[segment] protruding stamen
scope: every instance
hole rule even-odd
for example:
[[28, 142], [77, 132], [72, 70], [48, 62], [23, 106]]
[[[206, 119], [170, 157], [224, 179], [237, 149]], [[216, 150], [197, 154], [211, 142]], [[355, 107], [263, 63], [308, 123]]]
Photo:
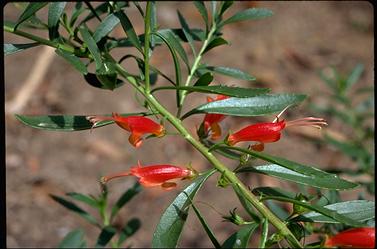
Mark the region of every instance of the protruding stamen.
[[93, 124], [90, 131], [91, 133], [93, 129], [99, 122], [106, 121], [113, 121], [114, 119], [113, 117], [101, 116], [87, 116], [86, 119]]
[[291, 105], [289, 105], [283, 109], [276, 117], [272, 122], [273, 123], [274, 123], [278, 122], [280, 117]]
[[323, 125], [324, 126], [328, 125], [325, 119], [321, 118], [311, 117], [307, 117], [305, 118], [297, 119], [295, 120], [286, 122], [286, 127], [293, 126], [309, 126], [319, 129], [321, 129]]

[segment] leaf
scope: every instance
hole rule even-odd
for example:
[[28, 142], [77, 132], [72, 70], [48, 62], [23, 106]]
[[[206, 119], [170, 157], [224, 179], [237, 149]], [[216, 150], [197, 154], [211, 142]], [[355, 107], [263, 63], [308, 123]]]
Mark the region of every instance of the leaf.
[[73, 54], [65, 51], [61, 49], [56, 49], [55, 51], [58, 55], [62, 57], [68, 62], [82, 74], [86, 75], [88, 73], [86, 65], [76, 56]]
[[272, 196], [270, 192], [268, 189], [278, 189], [276, 188], [272, 188], [264, 187], [262, 188], [257, 188], [252, 191], [255, 193], [263, 193], [262, 198], [261, 196], [261, 201], [268, 200], [275, 200], [283, 202], [289, 202], [296, 205], [301, 206], [309, 210], [315, 211], [321, 214], [331, 218], [341, 223], [352, 226], [357, 227], [363, 226], [363, 223], [360, 222], [356, 220], [350, 218], [337, 212], [337, 211], [333, 210], [317, 205], [307, 202], [300, 201], [293, 198], [288, 197], [285, 195], [279, 195], [277, 191], [276, 190]]
[[270, 91], [270, 89], [266, 88], [249, 88], [231, 87], [223, 85], [214, 85], [212, 86], [182, 86], [178, 87], [170, 86], [155, 88], [152, 92], [156, 91], [157, 90], [169, 90], [169, 89], [173, 90], [175, 89], [186, 90], [190, 93], [191, 92], [199, 92], [215, 94], [221, 94], [234, 97], [244, 98], [253, 97], [259, 95], [264, 94]]
[[213, 39], [207, 46], [203, 52], [203, 54], [218, 46], [224, 45], [227, 44], [227, 45], [229, 44], [226, 40], [221, 37], [216, 37], [218, 38]]
[[17, 23], [14, 28], [15, 31], [19, 25], [30, 18], [39, 10], [48, 4], [48, 2], [32, 2], [28, 4], [28, 5], [18, 19]]
[[112, 90], [117, 88], [123, 85], [124, 83], [124, 81], [117, 79], [115, 74], [109, 75], [102, 75], [90, 73], [87, 73], [87, 74], [83, 76], [87, 83], [89, 83], [91, 86], [102, 89], [107, 89]]
[[225, 1], [221, 2], [220, 10], [219, 14], [220, 18], [230, 6], [233, 5], [234, 1], [232, 0], [227, 0], [229, 1]]
[[82, 202], [94, 208], [97, 208], [99, 205], [97, 201], [93, 198], [89, 196], [79, 193], [74, 192], [70, 192], [65, 194], [68, 196], [69, 196], [74, 199]]
[[[20, 115], [16, 114], [15, 116], [19, 121], [28, 126], [39, 129], [55, 131], [74, 131], [91, 129], [93, 124], [86, 119], [86, 116], [80, 115], [81, 116], [75, 115]], [[114, 121], [102, 121], [93, 128], [97, 128], [114, 123]], [[125, 117], [127, 116], [142, 115], [146, 113], [129, 113], [125, 114], [119, 114]]]
[[59, 248], [85, 248], [87, 247], [86, 242], [84, 238], [84, 231], [81, 229], [77, 229], [68, 233], [59, 244], [58, 247]]
[[[340, 214], [345, 216], [351, 219], [359, 221], [366, 221], [375, 218], [375, 202], [366, 200], [351, 200], [353, 201], [348, 201], [336, 203], [324, 206], [324, 208], [335, 211]], [[296, 221], [306, 221], [310, 222], [331, 223], [339, 223], [339, 221], [333, 219], [327, 216], [325, 216], [317, 212], [308, 212], [310, 213], [303, 214], [293, 219]]]
[[209, 66], [205, 68], [207, 69], [214, 72], [228, 76], [238, 79], [246, 80], [251, 81], [255, 80], [256, 78], [253, 76], [238, 69], [226, 67], [214, 66]]
[[72, 202], [66, 200], [66, 199], [50, 194], [50, 196], [52, 199], [60, 204], [71, 211], [75, 212], [77, 214], [89, 222], [89, 223], [99, 226], [99, 225], [95, 218], [91, 215], [82, 209]]
[[244, 208], [245, 210], [253, 220], [259, 223], [260, 219], [260, 218], [255, 212], [253, 207], [247, 199], [245, 198], [238, 185], [234, 184], [232, 184], [232, 186], [241, 204]]
[[[272, 163], [277, 164], [272, 166], [264, 167], [260, 167], [261, 171], [265, 171], [274, 176], [278, 176], [285, 179], [298, 182], [307, 185], [311, 185], [322, 188], [338, 190], [352, 189], [358, 186], [357, 184], [341, 179], [337, 175], [328, 173], [317, 168], [308, 166], [282, 158], [262, 153], [236, 147], [225, 146], [229, 149], [238, 151], [249, 154], [253, 156]], [[311, 183], [307, 180], [306, 180], [304, 176], [311, 178], [315, 182]], [[279, 167], [279, 165], [283, 167], [289, 170], [285, 170]]]
[[210, 228], [209, 226], [200, 212], [193, 203], [192, 203], [190, 198], [188, 196], [188, 200], [190, 200], [191, 204], [192, 207], [194, 211], [202, 225], [211, 241], [215, 247], [216, 248], [221, 248], [221, 247], [213, 232]]
[[[155, 33], [155, 35], [161, 38], [165, 43], [168, 47], [171, 54], [173, 58], [175, 71], [176, 79], [175, 85], [178, 86], [182, 85], [181, 84], [181, 73], [180, 64], [177, 56], [173, 46], [171, 43], [171, 41], [166, 38], [165, 35], [157, 33]], [[181, 102], [181, 98], [182, 92], [178, 90], [177, 89], [176, 97], [177, 95], [176, 100], [177, 106], [179, 107]]]
[[137, 232], [137, 230], [141, 227], [141, 223], [139, 219], [135, 218], [130, 219], [120, 232], [118, 243], [118, 248], [120, 247], [123, 242]]
[[123, 193], [121, 197], [117, 200], [116, 204], [112, 207], [110, 220], [112, 220], [121, 208], [126, 204], [136, 195], [141, 192], [142, 189], [139, 183], [137, 182], [133, 186]]
[[104, 19], [96, 29], [93, 35], [93, 38], [96, 43], [97, 43], [108, 34], [118, 25], [120, 21], [118, 17], [114, 14], [110, 14]]
[[268, 231], [269, 223], [268, 219], [264, 218], [262, 222], [262, 227], [261, 231], [262, 230], [260, 238], [259, 245], [258, 247], [261, 248], [265, 248], [266, 246], [266, 244], [268, 236]]
[[97, 240], [95, 248], [101, 248], [105, 247], [112, 238], [116, 233], [116, 229], [114, 227], [110, 226], [107, 226], [102, 229], [100, 234]]
[[364, 70], [364, 66], [361, 64], [357, 64], [356, 66], [347, 78], [346, 82], [345, 83], [345, 89], [348, 89], [352, 87], [360, 78]]
[[50, 4], [49, 2], [48, 16], [48, 20], [49, 38], [50, 40], [54, 40], [54, 39], [59, 37], [58, 29], [59, 27], [59, 20], [64, 11], [66, 4], [66, 2], [51, 2]]
[[91, 54], [92, 55], [96, 65], [96, 70], [100, 70], [100, 69], [102, 66], [102, 60], [100, 51], [96, 43], [93, 38], [90, 34], [87, 28], [88, 27], [83, 26], [79, 29], [83, 39], [89, 50]]
[[[221, 155], [230, 159], [239, 161], [240, 160], [241, 154], [235, 152], [231, 150], [224, 148], [217, 148], [217, 149], [213, 151]], [[208, 148], [212, 147], [215, 143], [212, 142], [208, 140], [203, 140], [202, 138], [201, 142], [206, 145], [207, 149]]]
[[254, 20], [263, 18], [268, 17], [273, 15], [273, 12], [270, 10], [262, 8], [251, 8], [239, 12], [234, 15], [226, 20], [220, 23], [220, 27], [221, 26], [231, 23], [247, 20]]
[[178, 17], [184, 34], [190, 46], [193, 53], [194, 57], [196, 57], [196, 53], [193, 39], [190, 33], [190, 29], [185, 19], [179, 11], [177, 11]]
[[235, 98], [235, 97], [217, 101], [207, 103], [195, 108], [189, 112], [185, 114], [182, 118], [183, 119], [191, 115], [201, 113], [215, 113], [228, 115], [235, 116], [258, 116], [267, 115], [278, 112], [291, 105], [295, 105], [303, 101], [307, 96], [300, 94], [265, 94], [253, 97], [247, 98]]
[[245, 225], [241, 226], [240, 230], [233, 234], [223, 243], [222, 248], [248, 248], [248, 246], [251, 234], [253, 233], [258, 226], [258, 224], [254, 223], [253, 224]]
[[207, 30], [209, 26], [208, 19], [208, 15], [207, 10], [203, 1], [194, 1], [194, 4], [197, 9], [202, 17], [205, 23], [206, 27]]
[[8, 55], [25, 50], [26, 49], [41, 45], [39, 44], [41, 43], [35, 42], [34, 43], [18, 44], [12, 44], [4, 43], [4, 54], [5, 56]]
[[[268, 164], [270, 165], [265, 165], [253, 167], [253, 166], [242, 167], [238, 172], [253, 172], [260, 173], [271, 176], [281, 179], [294, 182], [305, 185], [314, 187], [338, 190], [338, 184], [344, 184], [342, 179], [337, 179], [336, 175], [330, 174], [327, 176], [317, 175], [305, 174], [305, 168], [301, 169], [301, 173], [286, 168], [275, 164]], [[335, 178], [336, 184], [334, 185], [331, 179]], [[346, 181], [346, 186], [353, 183]]]
[[175, 51], [176, 52], [178, 53], [180, 57], [183, 61], [187, 67], [188, 71], [190, 71], [190, 67], [186, 52], [185, 51], [181, 44], [179, 40], [174, 34], [173, 32], [169, 30], [170, 31], [165, 32], [163, 35], [166, 40]]
[[201, 175], [197, 178], [177, 196], [173, 202], [169, 206], [165, 211], [161, 217], [160, 221], [155, 230], [152, 241], [152, 247], [169, 248], [173, 248], [177, 246], [178, 241], [181, 234], [189, 211], [190, 201], [187, 196], [193, 199], [198, 191], [206, 180], [216, 171], [214, 170], [210, 170]]
[[127, 35], [127, 37], [134, 47], [136, 47], [142, 54], [143, 52], [143, 50], [141, 44], [137, 35], [132, 25], [132, 24], [126, 14], [121, 11], [119, 11], [114, 13], [114, 15], [118, 17], [124, 30]]
[[204, 74], [195, 82], [194, 86], [207, 86], [213, 81], [213, 77], [212, 73], [208, 72]]

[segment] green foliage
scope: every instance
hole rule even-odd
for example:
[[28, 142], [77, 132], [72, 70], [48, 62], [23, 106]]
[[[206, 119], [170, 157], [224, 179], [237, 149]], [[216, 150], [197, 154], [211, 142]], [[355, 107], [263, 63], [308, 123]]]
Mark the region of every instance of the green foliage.
[[[210, 2], [198, 1], [193, 2], [204, 23], [204, 29], [192, 28], [190, 21], [177, 11], [180, 28], [159, 28], [156, 1], [149, 2], [145, 10], [139, 2], [107, 2], [95, 4], [86, 1], [75, 3], [69, 15], [67, 11], [69, 3], [64, 2], [19, 4], [21, 14], [16, 22], [4, 20], [4, 31], [32, 40], [32, 43], [16, 44], [4, 44], [4, 54], [8, 55], [41, 45], [54, 46], [56, 54], [72, 65], [90, 86], [103, 90], [114, 90], [127, 83], [144, 97], [146, 112], [126, 113], [121, 116], [140, 115], [161, 115], [161, 123], [168, 122], [212, 164], [213, 168], [201, 174], [173, 200], [162, 215], [153, 235], [152, 247], [177, 248], [191, 206], [215, 248], [245, 248], [249, 246], [250, 238], [257, 228], [262, 228], [259, 243], [260, 248], [268, 247], [286, 239], [290, 247], [302, 247], [299, 241], [311, 233], [327, 233], [333, 229], [338, 231], [348, 226], [374, 226], [374, 202], [363, 200], [340, 201], [338, 190], [354, 189], [358, 185], [328, 172], [279, 157], [239, 147], [225, 146], [223, 141], [217, 144], [210, 141], [202, 123], [197, 131], [199, 140], [195, 139], [183, 124], [182, 120], [196, 114], [214, 114], [244, 117], [265, 116], [279, 112], [288, 107], [298, 105], [307, 97], [303, 94], [283, 93], [270, 93], [270, 89], [264, 88], [229, 86], [226, 82], [211, 86], [217, 74], [240, 80], [244, 80], [251, 84], [255, 77], [243, 70], [226, 66], [213, 66], [202, 62], [209, 51], [219, 52], [218, 46], [231, 45], [223, 36], [222, 28], [226, 25], [241, 21], [261, 19], [273, 15], [271, 10], [260, 8], [243, 9], [224, 18], [235, 1]], [[347, 135], [348, 141], [340, 141], [329, 135], [325, 136], [326, 141], [360, 164], [356, 171], [343, 172], [350, 174], [368, 174], [374, 177], [374, 156], [369, 143], [374, 136], [374, 129], [369, 124], [374, 114], [373, 107], [373, 95], [358, 103], [354, 103], [351, 93], [362, 75], [364, 68], [360, 63], [345, 77], [333, 69], [333, 78], [321, 73], [322, 79], [332, 92], [332, 101], [336, 104], [323, 107], [313, 106], [316, 111], [330, 115], [349, 126], [353, 132]], [[140, 184], [135, 184], [118, 198], [114, 205], [109, 206], [107, 189], [97, 197], [75, 192], [66, 193], [71, 200], [51, 194], [52, 199], [67, 209], [99, 228], [99, 234], [92, 246], [118, 248], [141, 227], [140, 219], [132, 218], [119, 227], [114, 221], [123, 207], [141, 191]], [[216, 171], [220, 173], [219, 187], [231, 186], [252, 221], [246, 221], [233, 210], [227, 220], [239, 226], [238, 230], [220, 245], [205, 218], [192, 201], [206, 180]], [[77, 131], [100, 127], [114, 123], [113, 121], [101, 121], [94, 126], [84, 115], [22, 115], [16, 114], [16, 118], [25, 125], [39, 129], [57, 131]], [[238, 179], [239, 173], [263, 174], [295, 183], [301, 190], [305, 186], [313, 187], [321, 198], [315, 203], [316, 195], [310, 196], [307, 192], [295, 193], [277, 188], [261, 187], [257, 188], [247, 187]], [[157, 46], [166, 46], [173, 59], [175, 81], [149, 62]], [[192, 93], [222, 94], [231, 97], [226, 99], [203, 104], [189, 111], [181, 117], [186, 96]], [[63, 248], [73, 247], [82, 248], [87, 247], [83, 229], [76, 229], [66, 235], [58, 247]], [[175, 90], [177, 100], [177, 115], [173, 114], [164, 107], [153, 93], [163, 90]], [[144, 20], [145, 33], [137, 34], [126, 8], [135, 8]], [[236, 161], [239, 165], [232, 172], [211, 153], [216, 153]], [[116, 48], [135, 47], [136, 54], [129, 52], [114, 59]], [[27, 27], [48, 32], [48, 39], [23, 31]], [[137, 74], [131, 74], [125, 61], [131, 57], [137, 64]], [[48, 5], [47, 24], [37, 17], [36, 13]], [[120, 24], [124, 32], [121, 38], [112, 37], [111, 33]], [[274, 201], [282, 202], [293, 206], [291, 214]], [[369, 88], [359, 88], [352, 94], [359, 95], [371, 92]], [[75, 202], [95, 210], [99, 215], [95, 216]], [[158, 76], [169, 82], [171, 86], [159, 85]], [[267, 165], [255, 165], [255, 158], [271, 163]], [[372, 182], [359, 182], [373, 192]], [[95, 72], [88, 72], [92, 62], [95, 66]], [[320, 223], [321, 227], [317, 230], [313, 228], [313, 223]], [[186, 73], [181, 69], [181, 61], [185, 64]], [[319, 247], [321, 243], [317, 241], [312, 247]], [[277, 230], [269, 230], [269, 223]], [[186, 52], [185, 43], [192, 52]], [[62, 27], [67, 32], [58, 32]]]
[[209, 170], [201, 175], [180, 193], [163, 213], [157, 226], [154, 233], [152, 243], [152, 247], [167, 248], [172, 248], [177, 246], [180, 237], [185, 223], [187, 218], [190, 205], [190, 200], [192, 200], [203, 184], [215, 171], [213, 170]]

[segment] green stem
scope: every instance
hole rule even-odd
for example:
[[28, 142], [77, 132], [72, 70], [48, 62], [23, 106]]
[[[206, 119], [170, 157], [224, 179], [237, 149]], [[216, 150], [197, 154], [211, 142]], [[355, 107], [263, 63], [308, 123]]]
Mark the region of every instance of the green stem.
[[[203, 54], [205, 50], [212, 38], [212, 37], [216, 30], [217, 28], [215, 23], [212, 27], [198, 54], [196, 58], [195, 59], [189, 74], [184, 85], [185, 86], [189, 86], [192, 79], [197, 69], [202, 58]], [[179, 105], [179, 107], [177, 113], [177, 117], [180, 117], [184, 100], [186, 95], [187, 90], [183, 90]]]
[[14, 28], [10, 26], [6, 25], [3, 26], [4, 30], [4, 31], [18, 35], [32, 40], [51, 47], [58, 48], [62, 49], [68, 52], [73, 53], [75, 52], [75, 49], [72, 47], [65, 44], [61, 44], [42, 38], [26, 32], [24, 32], [20, 30], [14, 30]]
[[150, 34], [151, 10], [151, 2], [148, 1], [146, 7], [146, 15], [144, 19], [145, 21], [145, 26], [144, 55], [144, 61], [145, 73], [144, 71], [145, 79], [145, 92], [148, 93], [150, 92], [150, 84], [149, 65], [149, 54]]
[[116, 64], [116, 68], [117, 72], [128, 80], [132, 84], [134, 88], [142, 94], [150, 105], [169, 121], [189, 143], [193, 145], [214, 167], [226, 177], [232, 184], [237, 185], [245, 197], [260, 213], [274, 225], [287, 240], [292, 247], [297, 248], [302, 248], [300, 243], [286, 226], [284, 222], [274, 215], [263, 203], [259, 201], [257, 197], [249, 191], [247, 187], [238, 179], [236, 175], [219, 161], [212, 153], [208, 151], [208, 148], [194, 138], [183, 125], [181, 120], [173, 115], [158, 102], [151, 93], [146, 93], [143, 87], [138, 85], [135, 80], [131, 78], [119, 64]]

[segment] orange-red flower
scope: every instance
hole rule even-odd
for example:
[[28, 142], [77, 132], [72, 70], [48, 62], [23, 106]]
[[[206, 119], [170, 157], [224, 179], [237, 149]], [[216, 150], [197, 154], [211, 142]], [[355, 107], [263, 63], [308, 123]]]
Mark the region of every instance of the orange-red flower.
[[129, 141], [131, 144], [137, 148], [141, 146], [142, 142], [142, 136], [145, 134], [152, 134], [158, 137], [165, 136], [165, 130], [163, 126], [159, 124], [148, 118], [141, 116], [131, 116], [123, 117], [116, 113], [112, 113], [112, 117], [104, 116], [88, 116], [87, 119], [93, 123], [92, 129], [96, 124], [102, 121], [109, 121], [107, 120], [115, 121], [116, 124], [122, 128], [130, 132]]
[[254, 141], [258, 143], [250, 147], [254, 150], [259, 151], [263, 151], [264, 147], [264, 143], [268, 143], [275, 142], [279, 140], [281, 136], [281, 131], [286, 128], [292, 126], [310, 126], [318, 128], [321, 128], [322, 125], [327, 125], [326, 121], [323, 118], [307, 117], [305, 118], [299, 119], [287, 122], [284, 120], [279, 121], [278, 119], [274, 122], [259, 123], [247, 126], [239, 131], [228, 136], [227, 140], [227, 144], [232, 146], [242, 141]]
[[[204, 127], [204, 131], [207, 136], [211, 130], [211, 139], [215, 140], [219, 138], [221, 135], [221, 129], [219, 125], [219, 121], [220, 123], [226, 116], [222, 114], [213, 114], [209, 113], [205, 115], [203, 123]], [[229, 98], [229, 96], [221, 95], [219, 95], [214, 99], [210, 97], [207, 97], [207, 101], [208, 103], [210, 102], [222, 100]]]
[[359, 248], [375, 248], [375, 227], [362, 227], [360, 228], [353, 228], [339, 233], [331, 237], [328, 237], [325, 242], [324, 247], [336, 247]]
[[139, 183], [144, 186], [147, 187], [161, 186], [163, 189], [168, 190], [175, 188], [177, 184], [175, 182], [171, 182], [170, 180], [177, 179], [188, 179], [192, 178], [197, 174], [195, 170], [187, 168], [182, 168], [177, 166], [171, 165], [156, 165], [146, 166], [142, 167], [139, 162], [137, 166], [131, 167], [130, 171], [124, 172], [102, 177], [100, 183], [105, 184], [112, 179], [120, 177], [128, 176], [132, 175], [139, 178]]

